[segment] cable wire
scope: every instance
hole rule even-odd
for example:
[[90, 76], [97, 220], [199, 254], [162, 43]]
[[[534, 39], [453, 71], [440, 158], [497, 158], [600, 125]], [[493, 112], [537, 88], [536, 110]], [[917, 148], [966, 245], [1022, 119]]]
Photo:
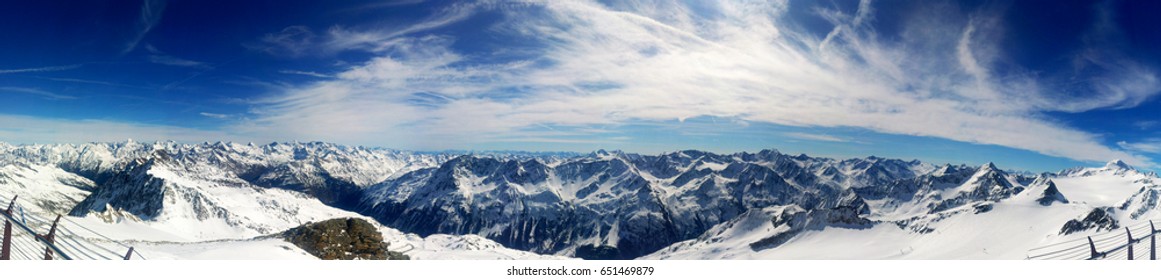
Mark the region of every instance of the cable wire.
[[1072, 240], [1061, 241], [1056, 243], [1045, 245], [1031, 249], [1028, 251], [1033, 251], [1056, 246], [1082, 241], [1087, 244], [1087, 241], [1088, 237], [1080, 237], [1082, 238], [1070, 239]]
[[69, 218], [65, 217], [66, 218], [62, 218], [62, 220], [72, 223], [72, 224], [77, 226], [102, 238], [113, 242], [126, 248], [133, 247], [120, 242], [119, 242], [100, 233], [84, 226]]
[[1135, 250], [1134, 260], [1148, 260], [1148, 256], [1149, 250]]
[[70, 253], [74, 258], [78, 258], [83, 256], [89, 259], [98, 259], [88, 253], [96, 253], [95, 251], [87, 249], [83, 250], [81, 249], [83, 246], [77, 243], [77, 241], [67, 237], [56, 240], [62, 245], [64, 245], [64, 247], [71, 248], [72, 253]]
[[12, 247], [14, 252], [19, 252], [24, 259], [32, 259], [30, 255], [26, 250], [31, 250], [25, 248], [32, 248], [33, 244], [23, 238], [17, 238], [17, 236], [13, 235], [12, 243]]
[[1094, 243], [1101, 243], [1099, 242], [1115, 239], [1124, 235], [1124, 232], [1122, 232], [1117, 234], [1100, 237], [1101, 238], [1094, 237], [1093, 240]]
[[[62, 227], [64, 233], [72, 240], [88, 250], [99, 254], [100, 252], [92, 248], [94, 247], [98, 248], [114, 256], [118, 255], [118, 253], [105, 247], [98, 244], [78, 235], [67, 227]], [[88, 245], [83, 244], [88, 242]]]
[[93, 258], [86, 253], [81, 250], [71, 242], [68, 242], [68, 239], [61, 238], [53, 241], [63, 251], [68, 253], [75, 259], [91, 259]]
[[1126, 259], [1127, 254], [1127, 250], [1118, 250], [1114, 252], [1113, 252], [1108, 255], [1107, 255], [1105, 259], [1114, 260], [1122, 260]]
[[1089, 252], [1080, 252], [1069, 255], [1062, 256], [1056, 259], [1071, 260], [1082, 260], [1086, 259], [1091, 258], [1091, 253]]
[[[107, 241], [114, 243], [121, 246], [126, 251], [130, 248], [134, 247], [108, 237], [94, 230], [88, 228], [67, 217], [61, 219], [66, 221], [100, 237]], [[143, 260], [147, 259], [137, 250], [133, 250], [133, 255], [135, 255]], [[125, 256], [118, 253], [114, 253], [122, 258]], [[104, 248], [107, 250], [112, 251], [106, 248]]]
[[1090, 250], [1080, 250], [1088, 247], [1088, 243], [1078, 244], [1072, 247], [1062, 249], [1055, 251], [1044, 253], [1034, 256], [1029, 258], [1038, 258], [1050, 256], [1060, 255], [1072, 253], [1076, 251], [1082, 251], [1088, 253]]

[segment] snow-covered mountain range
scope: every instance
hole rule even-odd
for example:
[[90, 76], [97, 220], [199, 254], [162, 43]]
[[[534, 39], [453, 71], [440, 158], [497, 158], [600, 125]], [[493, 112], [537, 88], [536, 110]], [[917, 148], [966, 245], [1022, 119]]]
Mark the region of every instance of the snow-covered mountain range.
[[[764, 150], [756, 153], [717, 154], [692, 150], [653, 155], [598, 151], [589, 154], [500, 152], [488, 153], [424, 153], [337, 145], [321, 142], [254, 144], [224, 143], [181, 144], [172, 142], [141, 143], [128, 141], [116, 143], [33, 145], [0, 144], [0, 195], [20, 195], [34, 212], [67, 214], [83, 218], [87, 225], [112, 231], [115, 239], [157, 242], [215, 242], [224, 246], [242, 246], [231, 241], [272, 234], [307, 222], [346, 216], [369, 217], [379, 222], [386, 240], [419, 249], [416, 253], [425, 258], [535, 258], [553, 256], [595, 258], [1023, 258], [1026, 249], [1079, 234], [1110, 230], [1122, 225], [1158, 217], [1157, 201], [1161, 191], [1156, 173], [1139, 171], [1117, 160], [1102, 167], [1073, 169], [1034, 175], [1003, 170], [990, 163], [981, 166], [945, 165], [871, 157], [838, 160]], [[1082, 219], [1098, 212], [1103, 223]]]

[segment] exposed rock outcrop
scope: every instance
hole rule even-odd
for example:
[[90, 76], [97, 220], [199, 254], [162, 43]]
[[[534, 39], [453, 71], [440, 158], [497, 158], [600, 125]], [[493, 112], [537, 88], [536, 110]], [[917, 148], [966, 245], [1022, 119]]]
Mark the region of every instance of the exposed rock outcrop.
[[357, 259], [372, 260], [388, 260], [409, 259], [409, 256], [388, 250], [389, 244], [383, 242], [382, 236], [371, 223], [361, 219], [351, 218], [341, 218], [306, 224], [289, 230], [282, 234], [284, 239], [321, 259], [328, 260], [340, 259], [345, 260]]
[[1075, 219], [1069, 221], [1065, 223], [1060, 232], [1060, 233], [1065, 235], [1090, 229], [1095, 228], [1099, 230], [1111, 230], [1119, 228], [1120, 226], [1116, 219], [1111, 216], [1112, 209], [1093, 208], [1084, 218], [1079, 220]]
[[1050, 179], [1047, 183], [1047, 187], [1036, 201], [1040, 204], [1044, 206], [1050, 206], [1053, 202], [1065, 203], [1069, 202], [1059, 190], [1053, 182]]

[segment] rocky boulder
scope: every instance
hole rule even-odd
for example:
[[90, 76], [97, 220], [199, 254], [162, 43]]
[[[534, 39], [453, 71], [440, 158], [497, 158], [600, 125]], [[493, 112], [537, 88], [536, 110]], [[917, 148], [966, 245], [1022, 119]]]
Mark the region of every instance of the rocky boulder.
[[409, 259], [409, 257], [399, 252], [388, 251], [389, 244], [383, 242], [382, 236], [375, 226], [365, 220], [354, 218], [340, 218], [317, 222], [313, 222], [285, 231], [281, 236], [286, 240], [318, 258], [326, 260], [350, 260], [354, 259], [373, 260], [384, 260]]

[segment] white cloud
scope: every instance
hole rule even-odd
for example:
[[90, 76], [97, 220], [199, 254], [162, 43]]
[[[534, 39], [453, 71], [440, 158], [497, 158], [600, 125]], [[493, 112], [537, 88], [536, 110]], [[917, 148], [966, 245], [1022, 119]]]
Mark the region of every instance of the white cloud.
[[964, 23], [948, 18], [924, 18], [923, 24], [909, 23], [914, 31], [899, 42], [882, 42], [866, 24], [874, 20], [865, 0], [853, 17], [830, 11], [819, 12], [837, 25], [824, 39], [788, 27], [785, 2], [719, 2], [694, 9], [677, 2], [660, 5], [619, 4], [614, 8], [586, 1], [551, 1], [535, 4], [535, 8], [499, 8], [483, 5], [503, 14], [504, 22], [479, 30], [517, 36], [542, 45], [527, 60], [489, 64], [477, 63], [450, 48], [457, 38], [439, 33], [417, 36], [415, 30], [431, 31], [469, 17], [473, 10], [456, 7], [409, 28], [354, 31], [332, 28], [323, 47], [369, 51], [378, 57], [340, 73], [332, 79], [289, 90], [260, 102], [254, 117], [231, 128], [246, 133], [361, 143], [406, 143], [431, 148], [520, 133], [542, 125], [582, 126], [611, 125], [635, 121], [668, 121], [707, 116], [808, 127], [861, 127], [884, 133], [936, 137], [971, 143], [998, 145], [1084, 161], [1104, 161], [1118, 157], [1136, 165], [1152, 165], [1149, 159], [1103, 145], [1100, 136], [1062, 125], [1040, 115], [1046, 111], [1074, 112], [1134, 105], [1156, 94], [1157, 82], [1151, 71], [1121, 59], [1102, 66], [1126, 78], [1098, 80], [1099, 95], [1058, 102], [1051, 85], [1042, 85], [1031, 75], [998, 76], [991, 70], [999, 55], [989, 43], [998, 30], [993, 20], [975, 15]]

